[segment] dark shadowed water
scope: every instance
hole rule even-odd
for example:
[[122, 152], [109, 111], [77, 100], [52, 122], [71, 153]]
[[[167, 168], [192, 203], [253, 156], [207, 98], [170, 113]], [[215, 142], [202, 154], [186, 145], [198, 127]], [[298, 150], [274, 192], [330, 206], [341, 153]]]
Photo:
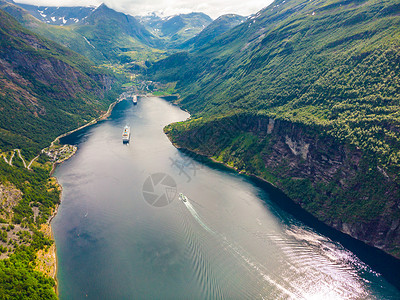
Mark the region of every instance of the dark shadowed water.
[[[126, 100], [118, 104], [109, 119], [65, 138], [63, 142], [79, 145], [75, 156], [57, 168], [55, 175], [63, 187], [62, 203], [52, 224], [57, 246], [59, 291], [61, 299], [400, 299], [400, 292], [343, 246], [300, 222], [274, 204], [279, 194], [271, 194], [248, 178], [209, 164], [206, 165], [175, 149], [163, 132], [163, 127], [169, 123], [186, 119], [188, 114], [160, 98], [141, 98], [136, 106]], [[121, 135], [125, 124], [131, 125], [132, 135], [130, 144], [123, 146]], [[177, 195], [182, 192], [189, 198], [187, 202], [181, 201]]]

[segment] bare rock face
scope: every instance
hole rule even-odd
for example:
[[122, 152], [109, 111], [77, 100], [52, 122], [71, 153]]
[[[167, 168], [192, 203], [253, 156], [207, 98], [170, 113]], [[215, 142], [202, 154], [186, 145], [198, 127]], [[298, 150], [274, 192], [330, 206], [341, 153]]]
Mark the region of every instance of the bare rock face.
[[114, 85], [114, 79], [109, 76], [103, 74], [99, 74], [95, 76], [92, 76], [90, 77], [96, 81], [101, 83], [101, 87], [102, 87], [104, 91], [108, 91], [111, 90], [113, 83]]
[[16, 189], [16, 187], [9, 183], [1, 183], [0, 181], [0, 217], [5, 220], [11, 220], [13, 212], [12, 210], [18, 203], [21, 199], [22, 197], [22, 193], [20, 190]]
[[234, 166], [239, 171], [253, 174], [266, 179], [282, 190], [293, 200], [322, 221], [338, 230], [375, 247], [379, 248], [400, 259], [400, 188], [396, 178], [390, 177], [383, 168], [372, 158], [353, 146], [340, 143], [318, 129], [266, 117], [245, 115], [225, 118], [190, 126], [182, 130], [174, 131], [165, 130], [174, 143], [181, 147], [221, 160]]
[[[9, 244], [9, 241], [11, 241], [17, 245], [25, 244], [21, 234], [22, 232], [26, 235], [31, 235], [32, 231], [28, 228], [23, 228], [20, 224], [9, 225], [12, 219], [13, 215], [13, 208], [18, 205], [19, 201], [22, 199], [23, 193], [12, 184], [8, 182], [0, 182], [0, 216], [2, 225], [0, 230], [1, 234], [0, 243], [0, 247], [3, 249], [7, 249], [11, 250], [14, 246]], [[3, 259], [9, 257], [9, 253], [4, 250], [0, 252], [0, 259]]]
[[286, 135], [285, 138], [285, 142], [288, 146], [294, 155], [299, 156], [297, 155], [301, 155], [302, 158], [306, 160], [308, 155], [309, 149], [310, 144], [307, 143], [302, 140], [296, 141], [292, 141], [290, 137]]

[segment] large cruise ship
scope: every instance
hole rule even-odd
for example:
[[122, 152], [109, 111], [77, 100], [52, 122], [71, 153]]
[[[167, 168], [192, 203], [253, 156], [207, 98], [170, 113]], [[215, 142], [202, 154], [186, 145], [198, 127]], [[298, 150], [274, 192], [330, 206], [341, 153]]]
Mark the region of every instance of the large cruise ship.
[[126, 125], [124, 128], [122, 136], [122, 139], [123, 143], [129, 143], [130, 139], [130, 126]]

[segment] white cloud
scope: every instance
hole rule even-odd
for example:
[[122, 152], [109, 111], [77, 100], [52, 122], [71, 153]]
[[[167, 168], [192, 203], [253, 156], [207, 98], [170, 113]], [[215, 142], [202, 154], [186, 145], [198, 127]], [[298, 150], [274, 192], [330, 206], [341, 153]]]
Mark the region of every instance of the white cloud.
[[103, 2], [109, 7], [119, 11], [133, 15], [145, 15], [152, 12], [156, 12], [166, 16], [180, 13], [199, 12], [203, 12], [214, 18], [216, 18], [223, 14], [234, 13], [246, 16], [252, 14], [269, 5], [274, 0], [201, 0], [140, 0], [85, 0], [81, 1], [67, 0], [18, 0], [15, 2], [46, 6], [81, 6], [98, 5]]

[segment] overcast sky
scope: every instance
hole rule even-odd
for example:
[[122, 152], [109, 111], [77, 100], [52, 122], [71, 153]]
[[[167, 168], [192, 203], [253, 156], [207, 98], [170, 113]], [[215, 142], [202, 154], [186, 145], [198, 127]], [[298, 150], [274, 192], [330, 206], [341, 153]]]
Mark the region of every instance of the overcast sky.
[[14, 0], [15, 2], [47, 6], [81, 6], [98, 5], [103, 2], [108, 6], [118, 11], [124, 12], [133, 15], [144, 15], [148, 13], [155, 12], [166, 16], [180, 13], [197, 12], [203, 12], [215, 19], [222, 14], [233, 13], [239, 14], [245, 16], [252, 14], [269, 5], [274, 0], [103, 0], [83, 0], [79, 1], [73, 0]]

